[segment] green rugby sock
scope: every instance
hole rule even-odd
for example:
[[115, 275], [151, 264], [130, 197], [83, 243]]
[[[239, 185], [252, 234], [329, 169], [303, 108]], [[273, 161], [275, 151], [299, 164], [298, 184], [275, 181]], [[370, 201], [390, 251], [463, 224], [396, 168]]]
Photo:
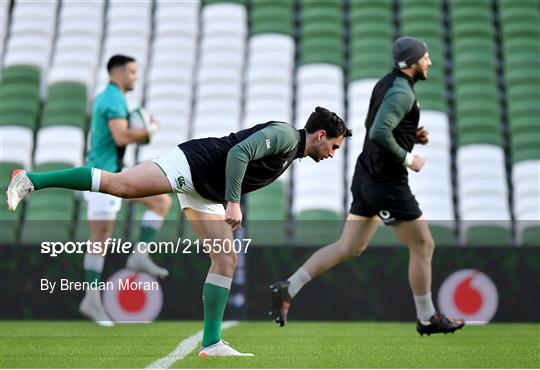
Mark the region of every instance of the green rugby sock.
[[97, 282], [97, 283], [101, 282], [101, 279], [104, 262], [104, 257], [100, 255], [88, 254], [88, 253], [84, 255], [83, 265], [85, 272], [85, 278], [86, 282], [90, 283]]
[[142, 217], [139, 236], [138, 241], [148, 243], [154, 239], [158, 231], [161, 227], [163, 223], [163, 216], [151, 210], [146, 210]]
[[92, 283], [96, 282], [97, 283], [101, 282], [101, 278], [102, 274], [103, 273], [87, 269], [85, 271], [85, 281], [88, 283]]
[[92, 182], [93, 168], [89, 167], [77, 167], [68, 169], [43, 172], [27, 172], [27, 175], [36, 190], [53, 187], [66, 188], [76, 190], [92, 190]]
[[205, 282], [203, 290], [204, 322], [204, 327], [202, 343], [202, 347], [207, 347], [218, 342], [221, 338], [221, 326], [226, 305], [229, 294], [232, 281], [232, 278], [216, 274], [209, 273]]

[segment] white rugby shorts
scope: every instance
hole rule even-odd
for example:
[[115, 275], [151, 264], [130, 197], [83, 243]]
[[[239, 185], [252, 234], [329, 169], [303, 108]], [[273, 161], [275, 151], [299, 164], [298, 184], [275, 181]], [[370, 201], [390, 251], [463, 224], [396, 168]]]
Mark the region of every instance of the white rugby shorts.
[[190, 167], [186, 157], [182, 150], [177, 146], [172, 151], [153, 160], [161, 169], [168, 179], [172, 189], [176, 193], [182, 209], [190, 208], [203, 213], [216, 214], [225, 215], [225, 210], [223, 205], [207, 199], [201, 196], [195, 189], [192, 180]]

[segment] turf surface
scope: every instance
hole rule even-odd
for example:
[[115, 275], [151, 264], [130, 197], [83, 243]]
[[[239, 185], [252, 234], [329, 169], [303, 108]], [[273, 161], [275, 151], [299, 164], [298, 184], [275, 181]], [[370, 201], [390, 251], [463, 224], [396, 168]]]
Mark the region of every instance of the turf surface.
[[[484, 326], [468, 326], [456, 334], [419, 337], [413, 323], [317, 322], [292, 322], [282, 329], [267, 322], [244, 322], [223, 332], [225, 337], [237, 350], [255, 353], [255, 358], [198, 358], [196, 350], [171, 366], [175, 368], [398, 368], [540, 368], [540, 324], [492, 324]], [[118, 325], [112, 328], [101, 328], [90, 322], [20, 321], [0, 322], [0, 366], [18, 368], [129, 368], [134, 367], [143, 368], [174, 350], [179, 342], [200, 330], [202, 325], [198, 322], [160, 322], [144, 325]]]

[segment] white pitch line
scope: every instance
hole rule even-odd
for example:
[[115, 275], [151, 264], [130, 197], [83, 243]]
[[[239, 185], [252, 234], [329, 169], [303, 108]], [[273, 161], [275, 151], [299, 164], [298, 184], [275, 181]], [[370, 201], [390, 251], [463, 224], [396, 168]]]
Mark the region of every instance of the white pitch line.
[[[174, 350], [166, 356], [157, 360], [151, 364], [146, 367], [146, 369], [164, 369], [168, 368], [177, 361], [182, 359], [194, 350], [202, 339], [203, 332], [202, 330], [180, 342], [179, 344]], [[230, 328], [239, 324], [239, 321], [228, 321], [222, 323], [222, 330]]]

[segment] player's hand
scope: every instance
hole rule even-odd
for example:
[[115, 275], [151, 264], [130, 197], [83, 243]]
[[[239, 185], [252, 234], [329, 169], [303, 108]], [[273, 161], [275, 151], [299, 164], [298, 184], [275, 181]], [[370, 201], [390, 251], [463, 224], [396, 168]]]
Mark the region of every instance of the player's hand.
[[425, 145], [427, 144], [429, 140], [428, 135], [429, 137], [429, 132], [422, 126], [423, 127], [419, 127], [416, 132], [416, 143], [423, 144], [421, 145]]
[[225, 213], [225, 222], [229, 225], [230, 225], [233, 231], [241, 228], [242, 218], [242, 213], [240, 205], [240, 203], [230, 202], [228, 202], [227, 207]]
[[148, 135], [147, 141], [145, 142], [148, 142], [154, 134], [156, 134], [160, 129], [160, 124], [158, 120], [152, 115], [150, 115], [150, 123], [147, 129]]
[[413, 160], [409, 168], [416, 172], [419, 172], [423, 167], [426, 161], [424, 158], [418, 155], [414, 155], [413, 158]]

